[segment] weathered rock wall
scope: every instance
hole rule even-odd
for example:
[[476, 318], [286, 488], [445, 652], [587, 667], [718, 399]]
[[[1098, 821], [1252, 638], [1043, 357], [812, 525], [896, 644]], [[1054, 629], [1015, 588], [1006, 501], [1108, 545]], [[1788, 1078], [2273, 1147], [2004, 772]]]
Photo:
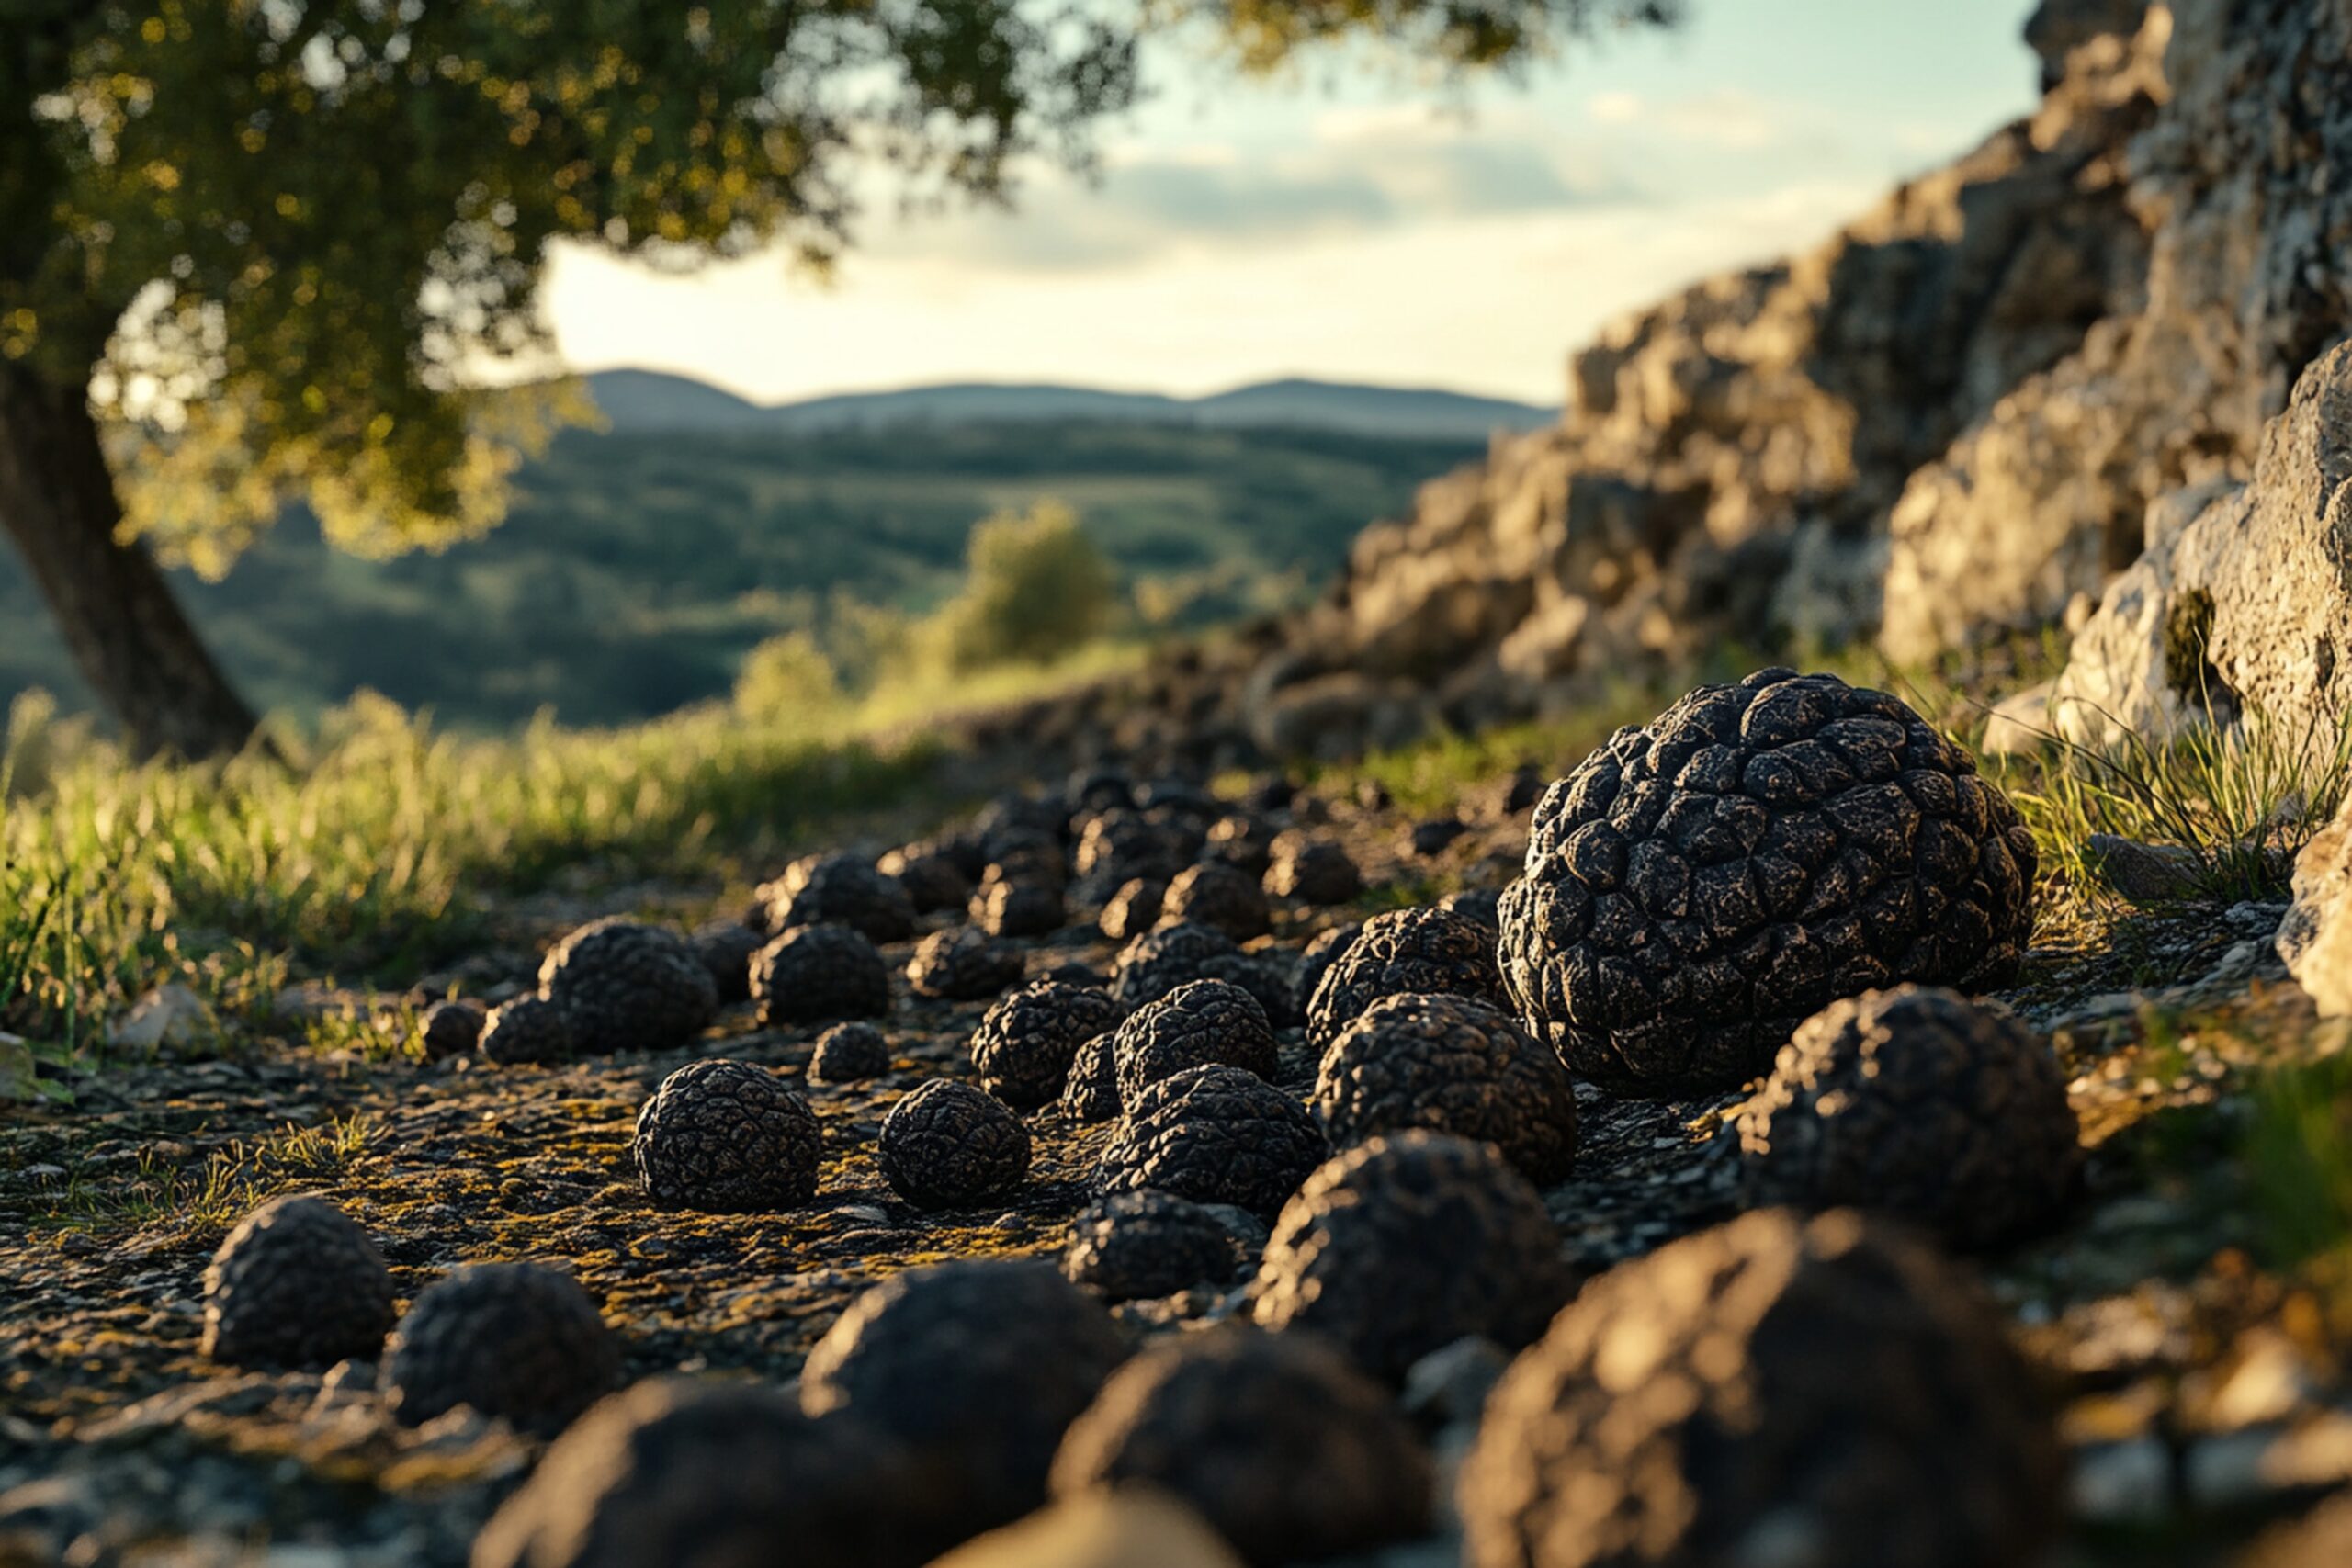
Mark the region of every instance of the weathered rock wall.
[[2047, 66], [2043, 105], [1949, 168], [1915, 181], [1812, 254], [1707, 281], [1614, 326], [1571, 361], [1569, 409], [1557, 429], [1498, 441], [1487, 462], [1426, 486], [1409, 517], [1366, 530], [1331, 596], [1283, 637], [1242, 684], [1235, 716], [1268, 750], [1342, 751], [1438, 720], [1473, 726], [1576, 701], [1594, 684], [1736, 644], [1762, 649], [1876, 637], [1892, 656], [1913, 660], [2012, 627], [2048, 626], [2134, 563], [2151, 522], [2178, 531], [2210, 496], [2243, 480], [2297, 377], [2352, 324], [2352, 6], [2342, 0], [2047, 0], [2028, 28]]

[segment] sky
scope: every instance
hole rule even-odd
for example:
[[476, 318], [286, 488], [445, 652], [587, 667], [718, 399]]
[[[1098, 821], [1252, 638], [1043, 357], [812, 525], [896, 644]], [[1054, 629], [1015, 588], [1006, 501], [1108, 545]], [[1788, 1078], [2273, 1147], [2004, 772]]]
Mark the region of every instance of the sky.
[[1046, 169], [1025, 177], [1014, 210], [901, 217], [886, 202], [859, 226], [856, 247], [826, 281], [764, 255], [673, 277], [574, 249], [554, 257], [545, 294], [561, 355], [577, 371], [629, 365], [686, 373], [762, 401], [945, 380], [1057, 381], [1193, 395], [1282, 375], [1445, 388], [1558, 403], [1566, 355], [1612, 318], [1712, 273], [1811, 246], [1871, 206], [1894, 182], [1948, 160], [2033, 105], [2037, 65], [2018, 38], [2030, 0], [1692, 0], [1682, 29], [1611, 36], [1512, 83], [1490, 82], [1453, 95], [1336, 61], [1289, 82], [1241, 82], [1182, 50], [1148, 60], [1147, 104], [1102, 130], [1102, 175], [1092, 184]]

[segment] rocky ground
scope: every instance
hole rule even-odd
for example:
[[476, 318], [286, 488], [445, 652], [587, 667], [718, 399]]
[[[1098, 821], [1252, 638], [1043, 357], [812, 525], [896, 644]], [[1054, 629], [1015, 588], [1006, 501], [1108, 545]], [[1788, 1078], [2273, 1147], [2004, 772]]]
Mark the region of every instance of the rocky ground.
[[[379, 1238], [403, 1300], [458, 1263], [528, 1258], [572, 1269], [625, 1338], [630, 1374], [729, 1368], [788, 1381], [815, 1339], [862, 1289], [899, 1270], [956, 1256], [1058, 1253], [1110, 1128], [1076, 1126], [1054, 1105], [1026, 1115], [1036, 1155], [1017, 1199], [931, 1215], [902, 1203], [876, 1174], [874, 1138], [889, 1106], [926, 1078], [973, 1077], [966, 1043], [988, 1005], [914, 996], [895, 943], [888, 1075], [848, 1085], [800, 1083], [818, 1029], [762, 1030], [750, 1006], [732, 1008], [688, 1050], [533, 1067], [415, 1059], [394, 998], [355, 998], [352, 1027], [303, 1027], [318, 998], [288, 998], [280, 1028], [175, 1046], [82, 1080], [74, 1107], [10, 1115], [0, 1140], [0, 1563], [458, 1564], [478, 1525], [534, 1463], [536, 1444], [463, 1409], [411, 1430], [389, 1418], [365, 1364], [318, 1374], [235, 1373], [199, 1358], [202, 1271], [230, 1224], [272, 1191], [320, 1191]], [[2278, 1269], [2247, 1167], [2256, 1084], [2282, 1052], [2309, 1053], [2319, 1026], [2270, 950], [2283, 905], [2128, 913], [2115, 929], [2032, 952], [2010, 1000], [2057, 1042], [2092, 1156], [2088, 1194], [2059, 1235], [1984, 1262], [2025, 1344], [2064, 1392], [2074, 1504], [2068, 1562], [2217, 1562], [2265, 1523], [2352, 1479], [2352, 1387], [2336, 1358], [2347, 1326], [2312, 1279]], [[807, 1093], [826, 1131], [820, 1195], [792, 1213], [729, 1217], [655, 1208], [637, 1185], [628, 1149], [637, 1107], [684, 1060], [717, 1054], [777, 1067]], [[1576, 1169], [1544, 1194], [1573, 1260], [1589, 1273], [1732, 1215], [1739, 1208], [1733, 1094], [1684, 1102], [1614, 1100], [1585, 1089]], [[1376, 798], [1305, 796], [1299, 813], [1356, 856], [1370, 887], [1356, 908], [1282, 907], [1265, 950], [1288, 964], [1313, 932], [1363, 913], [1505, 882], [1521, 857], [1528, 824], [1500, 779], [1464, 795], [1464, 831], [1431, 854], [1414, 852], [1414, 820]], [[488, 1000], [528, 987], [541, 949], [582, 919], [623, 909], [690, 921], [741, 907], [741, 889], [634, 887], [509, 908], [499, 941], [455, 978]], [[1239, 1286], [1118, 1308], [1138, 1337], [1237, 1310]], [[1025, 942], [1031, 974], [1069, 962], [1107, 970], [1117, 949], [1088, 924]], [[1315, 1059], [1296, 1028], [1282, 1034], [1281, 1084], [1304, 1094]], [[1442, 1563], [1458, 1550], [1442, 1538], [1378, 1561]]]

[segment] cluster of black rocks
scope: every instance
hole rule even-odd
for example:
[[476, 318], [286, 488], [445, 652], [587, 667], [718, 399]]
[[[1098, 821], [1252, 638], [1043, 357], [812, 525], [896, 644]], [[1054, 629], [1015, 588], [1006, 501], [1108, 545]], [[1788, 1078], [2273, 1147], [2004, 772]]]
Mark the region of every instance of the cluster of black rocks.
[[[1095, 1175], [1060, 1259], [940, 1262], [875, 1285], [832, 1325], [792, 1391], [667, 1377], [605, 1400], [620, 1371], [615, 1337], [567, 1275], [528, 1264], [468, 1268], [422, 1292], [403, 1317], [369, 1238], [316, 1198], [280, 1200], [232, 1234], [208, 1275], [207, 1353], [277, 1367], [382, 1359], [385, 1396], [404, 1421], [462, 1404], [560, 1438], [478, 1542], [477, 1565], [914, 1563], [1058, 1499], [1142, 1486], [1193, 1511], [1245, 1563], [1311, 1562], [1420, 1537], [1438, 1517], [1442, 1464], [1409, 1408], [1431, 1365], [1509, 1361], [1461, 1469], [1457, 1507], [1469, 1561], [1482, 1568], [1728, 1562], [1978, 1568], [2029, 1560], [2055, 1529], [2061, 1464], [2050, 1415], [1993, 1311], [1936, 1250], [1997, 1247], [2057, 1221], [2081, 1168], [2065, 1081], [2045, 1041], [1969, 996], [2014, 967], [2030, 928], [2035, 852], [2006, 799], [1896, 698], [1774, 670], [1694, 693], [1647, 726], [1625, 729], [1535, 802], [1523, 874], [1507, 891], [1336, 922], [1317, 910], [1364, 893], [1358, 863], [1286, 784], [1224, 802], [1190, 784], [1089, 771], [1057, 798], [1001, 799], [959, 829], [869, 858], [813, 856], [760, 889], [743, 922], [687, 938], [640, 921], [597, 921], [549, 953], [538, 992], [482, 1016], [456, 1003], [424, 1021], [428, 1049], [515, 1062], [687, 1047], [733, 998], [772, 1029], [820, 1029], [802, 1082], [824, 1092], [892, 1074], [893, 964], [917, 998], [989, 1004], [968, 1042], [974, 1081], [933, 1076], [894, 1100], [873, 1146], [879, 1179], [919, 1212], [1004, 1205], [1031, 1183], [1034, 1128], [1088, 1140]], [[1579, 1282], [1544, 1195], [1576, 1167], [1578, 1094], [1721, 1093], [1763, 1077], [1736, 1122], [1754, 1213]], [[650, 1204], [737, 1213], [807, 1204], [825, 1180], [823, 1107], [777, 1070], [712, 1056], [671, 1072], [640, 1111], [632, 1156]], [[1076, 966], [1032, 978], [1023, 940], [1090, 919], [1120, 948], [1106, 975]]]

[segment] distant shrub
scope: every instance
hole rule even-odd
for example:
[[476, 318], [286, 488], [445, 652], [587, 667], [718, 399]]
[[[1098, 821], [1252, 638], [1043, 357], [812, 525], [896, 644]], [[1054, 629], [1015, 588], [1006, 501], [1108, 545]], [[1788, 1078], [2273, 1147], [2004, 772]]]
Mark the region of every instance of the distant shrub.
[[733, 702], [738, 714], [750, 723], [812, 730], [840, 716], [844, 697], [835, 667], [811, 633], [797, 629], [763, 640], [746, 656], [734, 685]]
[[1116, 589], [1109, 561], [1081, 529], [1075, 513], [1057, 502], [1041, 501], [1025, 513], [1000, 513], [975, 525], [968, 544], [967, 586], [940, 611], [937, 626], [944, 660], [958, 671], [1009, 662], [1044, 663], [1066, 655], [1105, 632], [1116, 609]]

